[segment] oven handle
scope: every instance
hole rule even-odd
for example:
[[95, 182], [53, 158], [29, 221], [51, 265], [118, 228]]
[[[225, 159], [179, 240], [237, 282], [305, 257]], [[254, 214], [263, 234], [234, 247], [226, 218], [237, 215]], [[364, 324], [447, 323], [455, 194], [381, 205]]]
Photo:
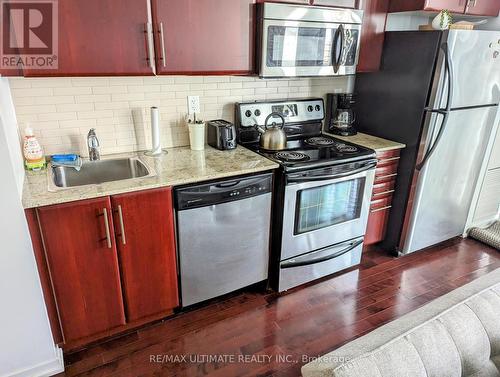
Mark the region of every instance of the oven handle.
[[319, 181], [328, 180], [345, 177], [357, 174], [362, 172], [368, 170], [375, 168], [378, 162], [372, 162], [360, 168], [346, 172], [332, 175], [314, 176], [307, 176], [295, 177], [287, 178], [287, 183], [295, 183], [306, 182]]
[[354, 242], [346, 248], [329, 255], [322, 257], [309, 260], [300, 261], [296, 261], [293, 258], [291, 261], [283, 262], [280, 267], [283, 269], [287, 268], [291, 268], [310, 265], [327, 261], [345, 254], [354, 249], [363, 243], [363, 238]]

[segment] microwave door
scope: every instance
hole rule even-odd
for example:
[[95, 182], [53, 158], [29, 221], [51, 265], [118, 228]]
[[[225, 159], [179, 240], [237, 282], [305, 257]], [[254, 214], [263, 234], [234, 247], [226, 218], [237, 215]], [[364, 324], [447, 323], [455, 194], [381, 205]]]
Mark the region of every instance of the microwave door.
[[261, 56], [261, 66], [260, 73], [261, 77], [290, 77], [307, 76], [334, 75], [333, 68], [334, 59], [333, 55], [334, 35], [341, 24], [311, 22], [268, 20], [264, 20], [264, 25]]
[[360, 25], [348, 24], [269, 20], [263, 20], [263, 31], [261, 57], [260, 76], [267, 77], [333, 76], [338, 75], [354, 74], [359, 46]]

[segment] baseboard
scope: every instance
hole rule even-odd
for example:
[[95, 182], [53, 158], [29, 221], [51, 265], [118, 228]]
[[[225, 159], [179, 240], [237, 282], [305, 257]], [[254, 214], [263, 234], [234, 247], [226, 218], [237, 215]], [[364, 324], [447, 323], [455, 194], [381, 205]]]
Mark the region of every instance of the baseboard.
[[62, 349], [55, 345], [55, 355], [54, 359], [50, 360], [28, 368], [14, 372], [14, 373], [2, 376], [3, 377], [24, 377], [28, 376], [33, 377], [46, 377], [53, 376], [64, 371], [64, 366], [63, 353]]

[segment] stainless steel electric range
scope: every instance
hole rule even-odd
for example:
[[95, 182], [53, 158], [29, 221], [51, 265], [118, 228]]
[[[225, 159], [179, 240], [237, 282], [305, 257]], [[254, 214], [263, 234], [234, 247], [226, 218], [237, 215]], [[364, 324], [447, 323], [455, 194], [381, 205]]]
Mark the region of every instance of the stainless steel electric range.
[[[281, 164], [275, 179], [272, 227], [272, 240], [270, 282], [272, 289], [283, 291], [360, 263], [377, 160], [374, 151], [322, 134], [322, 122], [324, 118], [324, 104], [322, 99], [302, 99], [268, 102], [249, 102], [236, 104], [236, 121], [239, 144]], [[265, 150], [260, 147], [258, 126], [263, 127], [266, 117], [273, 112], [281, 114], [285, 120], [284, 129], [288, 138], [285, 149], [278, 151]], [[282, 122], [277, 114], [272, 120], [276, 123]]]

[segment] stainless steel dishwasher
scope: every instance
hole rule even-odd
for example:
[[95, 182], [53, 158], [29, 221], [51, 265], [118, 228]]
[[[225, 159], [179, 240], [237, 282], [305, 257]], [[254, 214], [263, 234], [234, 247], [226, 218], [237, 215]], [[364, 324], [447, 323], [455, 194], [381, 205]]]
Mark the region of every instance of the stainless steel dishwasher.
[[260, 175], [186, 187], [175, 190], [175, 197], [177, 217], [178, 246], [180, 270], [182, 306], [186, 306], [219, 296], [267, 279], [268, 273], [272, 179], [272, 174]]

